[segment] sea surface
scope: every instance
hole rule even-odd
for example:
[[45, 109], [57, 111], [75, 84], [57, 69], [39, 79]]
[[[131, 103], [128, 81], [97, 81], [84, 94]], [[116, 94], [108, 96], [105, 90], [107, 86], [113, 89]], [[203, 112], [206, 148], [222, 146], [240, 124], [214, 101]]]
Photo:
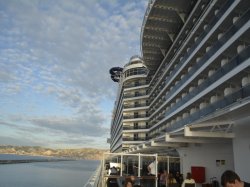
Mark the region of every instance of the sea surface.
[[[68, 161], [46, 162], [20, 163], [16, 164], [0, 164], [0, 187], [83, 187], [88, 180], [99, 165], [101, 161], [93, 160], [78, 160], [74, 161]], [[40, 159], [45, 157], [22, 156], [16, 155], [0, 154], [0, 160], [8, 160], [31, 159]]]

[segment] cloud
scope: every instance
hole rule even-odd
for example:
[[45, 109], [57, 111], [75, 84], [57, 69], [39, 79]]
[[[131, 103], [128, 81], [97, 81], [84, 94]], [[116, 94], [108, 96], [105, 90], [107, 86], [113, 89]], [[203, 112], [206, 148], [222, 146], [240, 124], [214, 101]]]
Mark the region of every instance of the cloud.
[[[1, 134], [0, 137], [5, 140], [0, 142], [3, 144], [7, 144], [8, 140], [11, 140], [9, 144], [13, 144], [14, 140], [22, 139], [22, 141], [16, 141], [15, 145], [22, 145], [20, 144], [30, 142], [26, 145], [37, 145], [57, 148], [64, 147], [86, 147], [86, 145], [90, 146], [91, 145], [95, 147], [107, 147], [106, 141], [109, 131], [108, 129], [100, 124], [100, 121], [98, 122], [96, 117], [92, 120], [93, 123], [89, 124], [83, 124], [85, 121], [82, 119], [73, 119], [53, 117], [53, 118], [50, 117], [42, 119], [40, 118], [33, 118], [29, 119], [25, 117], [20, 118], [20, 116], [12, 116], [12, 121], [7, 121], [1, 120], [0, 125], [1, 127], [5, 126], [5, 128], [14, 130], [11, 134], [11, 138], [6, 134]], [[91, 121], [91, 120], [86, 119], [87, 122]]]
[[3, 82], [7, 82], [15, 80], [14, 79], [14, 77], [12, 75], [5, 71], [1, 71], [0, 74], [0, 81]]
[[24, 137], [20, 139], [21, 138], [12, 137], [4, 136], [0, 136], [0, 139], [1, 145], [13, 145], [20, 146], [24, 145], [29, 146], [47, 146], [47, 145], [43, 143], [41, 144], [38, 143], [38, 144], [33, 141], [30, 141], [30, 139], [25, 137]]
[[[83, 136], [88, 138], [109, 136], [109, 129], [112, 107], [109, 103], [114, 103], [117, 88], [117, 84], [110, 80], [109, 69], [114, 66], [123, 66], [135, 54], [139, 54], [140, 36], [140, 30], [147, 1], [88, 1], [76, 0], [70, 1], [64, 0], [48, 1], [50, 0], [38, 1], [21, 0], [5, 1], [0, 0], [0, 14], [1, 18], [0, 27], [0, 96], [5, 104], [4, 108], [0, 106], [0, 111], [6, 120], [12, 121], [12, 116], [16, 114], [18, 120], [14, 122], [18, 131], [34, 133], [37, 129], [55, 133], [60, 132], [65, 139], [73, 142], [72, 137], [78, 137], [80, 142], [84, 142], [86, 138], [80, 138]], [[53, 141], [63, 142], [61, 137]]]
[[103, 136], [107, 136], [108, 130], [108, 129], [100, 125], [102, 119], [97, 119], [101, 116], [93, 115], [92, 114], [91, 119], [85, 118], [87, 119], [66, 119], [68, 118], [62, 119], [55, 118], [51, 119], [31, 119], [30, 122], [34, 125], [36, 125], [43, 128], [48, 128], [46, 129], [54, 131], [52, 130], [60, 131], [64, 133], [79, 134], [83, 136], [87, 136], [91, 137], [92, 136], [94, 137], [99, 136], [97, 137]]

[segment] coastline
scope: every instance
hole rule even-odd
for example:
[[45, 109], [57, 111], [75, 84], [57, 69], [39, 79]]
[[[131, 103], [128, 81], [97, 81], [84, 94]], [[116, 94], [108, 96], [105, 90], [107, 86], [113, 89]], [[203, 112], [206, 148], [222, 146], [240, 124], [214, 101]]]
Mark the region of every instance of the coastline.
[[26, 160], [0, 160], [0, 164], [15, 164], [26, 163], [41, 162], [52, 162], [67, 161], [72, 161], [75, 159], [30, 159]]
[[[47, 156], [37, 155], [19, 154], [13, 154], [5, 153], [7, 154], [2, 153], [4, 154], [0, 154], [0, 164], [15, 164], [24, 163], [41, 162], [51, 162], [68, 161], [73, 161], [77, 159], [71, 158], [59, 157]], [[5, 158], [1, 156], [5, 156], [7, 158]], [[12, 155], [11, 156], [11, 157], [8, 156]]]
[[[29, 146], [18, 146], [4, 145], [0, 145], [0, 154], [10, 154], [14, 155], [31, 156], [36, 156], [47, 157], [69, 159], [78, 159], [97, 160], [101, 160], [104, 152], [107, 152], [107, 150], [103, 149], [86, 148], [72, 149], [54, 149], [41, 147]], [[0, 160], [2, 160], [1, 157]]]

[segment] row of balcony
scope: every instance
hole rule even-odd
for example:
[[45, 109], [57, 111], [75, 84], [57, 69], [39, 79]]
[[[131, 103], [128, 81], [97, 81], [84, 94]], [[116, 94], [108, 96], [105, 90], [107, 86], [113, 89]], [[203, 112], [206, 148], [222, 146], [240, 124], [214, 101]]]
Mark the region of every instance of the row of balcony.
[[[175, 103], [171, 103], [171, 107], [167, 107], [170, 108], [166, 111], [165, 116], [167, 116], [171, 114], [177, 110], [179, 108], [192, 99], [192, 98], [200, 93], [222, 77], [228, 73], [239, 65], [247, 59], [249, 58], [250, 51], [250, 47], [247, 48], [247, 49], [243, 51], [240, 55], [236, 56], [231, 62], [225, 65], [216, 71], [210, 78], [205, 80], [199, 85], [187, 94], [183, 94], [181, 99], [177, 98]], [[218, 90], [216, 94], [215, 95], [211, 95], [210, 99], [210, 103], [212, 103], [220, 99], [222, 94], [224, 98], [225, 97], [226, 97], [234, 92], [240, 88], [234, 87], [232, 87], [228, 84], [224, 84], [225, 88], [224, 89], [224, 93], [223, 91], [223, 90]], [[244, 87], [250, 84], [250, 78], [246, 76], [243, 76], [241, 83], [241, 87]], [[200, 109], [203, 107], [202, 102], [200, 105]], [[157, 119], [161, 121], [162, 118]], [[223, 92], [223, 93], [219, 93], [221, 92]]]
[[[204, 38], [208, 33], [213, 26], [217, 23], [220, 18], [224, 13], [230, 6], [233, 2], [234, 1], [229, 1], [218, 11], [217, 9], [216, 16], [215, 15], [214, 18], [208, 25], [202, 34], [200, 34], [200, 36], [195, 39], [194, 43], [190, 49], [189, 47], [189, 49], [184, 56], [180, 58], [180, 63], [174, 66], [172, 70], [168, 71], [170, 72], [169, 77], [165, 82], [168, 83], [169, 79], [175, 74], [187, 59], [193, 52]], [[160, 77], [167, 76], [164, 74], [166, 70], [164, 69], [162, 69], [162, 73], [157, 76], [157, 78], [155, 78], [154, 82], [160, 79], [163, 79]], [[162, 89], [155, 89], [155, 95], [158, 95], [159, 93]], [[165, 66], [166, 69], [169, 66]], [[151, 100], [153, 99], [155, 98], [151, 98]]]
[[[236, 57], [229, 63], [220, 68], [210, 77], [202, 82], [199, 86], [195, 88], [181, 99], [181, 100], [172, 107], [171, 108], [165, 115], [167, 116], [192, 98], [196, 95], [197, 95], [202, 91], [207, 88], [212, 84], [228, 73], [239, 65], [245, 60], [249, 58], [250, 51], [250, 47], [248, 47], [245, 51]], [[225, 96], [231, 92], [228, 93], [229, 90], [227, 86], [224, 91], [224, 96]], [[232, 92], [235, 89], [231, 89]], [[213, 95], [211, 98], [212, 99]]]
[[[224, 36], [219, 39], [214, 45], [206, 54], [203, 58], [198, 61], [198, 63], [193, 66], [189, 71], [171, 90], [168, 94], [166, 98], [166, 100], [170, 98], [189, 78], [216, 52], [217, 52], [220, 47], [227, 41], [228, 41], [231, 36], [238, 31], [247, 20], [249, 20], [250, 16], [250, 11], [247, 11], [236, 24], [231, 27], [228, 32], [224, 34]], [[215, 70], [212, 75], [209, 70], [209, 79], [207, 79], [201, 84], [196, 88], [192, 90], [188, 90], [190, 91], [189, 98], [187, 95], [186, 97], [186, 101], [193, 97], [193, 95], [195, 95], [202, 91], [216, 80], [217, 80], [221, 77], [229, 72], [246, 59], [249, 58], [249, 47], [248, 47], [244, 50], [245, 46], [238, 46], [238, 52], [240, 52], [240, 54], [232, 60], [231, 61], [230, 63], [224, 64], [224, 60], [222, 64], [223, 65], [220, 69], [219, 68], [215, 74]], [[185, 103], [181, 102], [177, 105], [171, 105], [171, 111], [169, 111], [165, 114], [167, 115], [178, 108], [180, 106], [184, 104]], [[124, 117], [127, 119], [133, 119], [132, 115], [130, 118]], [[178, 103], [179, 101], [181, 99], [178, 99]], [[184, 101], [184, 98], [181, 100]], [[184, 96], [186, 95], [185, 93]], [[140, 117], [135, 117], [138, 118]]]
[[[205, 63], [213, 54], [217, 52], [219, 48], [223, 46], [223, 44], [227, 41], [240, 29], [242, 25], [246, 23], [247, 19], [248, 21], [250, 17], [250, 11], [248, 11], [237, 23], [237, 24], [231, 27], [228, 32], [224, 34], [224, 36], [219, 39], [210, 49], [203, 57], [203, 58], [199, 60], [196, 64], [191, 67], [193, 68], [188, 69], [188, 73], [183, 76], [181, 80], [176, 83], [170, 90], [164, 100], [168, 100], [183, 84], [187, 82], [190, 77], [193, 76], [196, 71], [205, 64]], [[231, 63], [236, 65], [232, 65], [224, 66], [225, 65], [225, 60], [223, 60], [221, 65], [225, 67], [221, 68], [221, 71], [228, 72], [230, 68], [231, 69], [235, 67], [240, 60], [239, 58], [248, 58], [247, 52], [245, 52], [238, 56], [238, 60], [237, 58], [233, 60], [237, 62], [235, 62]], [[177, 68], [170, 74], [174, 75], [177, 72], [182, 64], [179, 64]], [[208, 76], [211, 77], [215, 71], [214, 69], [213, 72], [211, 71], [208, 72]], [[246, 47], [244, 46], [238, 46], [238, 50], [240, 47], [240, 52]], [[171, 77], [170, 75], [166, 80], [166, 82], [170, 81]], [[160, 102], [163, 103], [163, 102], [164, 101]]]
[[[177, 109], [182, 106], [187, 102], [206, 88], [207, 88], [212, 84], [218, 80], [223, 76], [228, 73], [249, 58], [250, 51], [250, 47], [245, 48], [242, 52], [229, 62], [215, 72], [210, 78], [211, 79], [207, 79], [197, 87], [192, 90], [189, 94], [184, 95], [182, 99], [170, 108], [165, 114], [166, 117], [170, 115], [172, 113]], [[217, 91], [217, 95], [212, 95], [210, 100], [212, 108], [213, 108], [217, 109], [227, 105], [222, 105], [221, 103], [227, 103], [231, 104], [239, 99], [245, 98], [245, 97], [249, 96], [250, 84], [250, 75], [248, 76], [243, 76], [241, 85], [243, 88], [236, 92], [236, 88], [233, 88], [225, 86], [224, 93], [224, 97], [223, 95], [225, 101], [222, 100], [219, 104], [214, 104], [222, 98]], [[200, 109], [196, 108], [196, 110], [192, 109], [190, 110], [190, 114], [192, 114], [196, 111], [200, 110], [198, 115], [199, 117], [204, 116], [204, 112], [201, 116], [201, 112], [204, 110], [208, 115], [210, 111], [211, 112], [212, 112], [210, 107], [210, 109], [202, 109], [209, 103], [200, 103]], [[186, 111], [182, 116], [177, 118], [177, 122], [178, 121], [190, 115]], [[159, 119], [157, 118], [158, 121], [154, 121], [154, 124], [163, 119], [163, 115], [162, 117], [161, 115]], [[192, 117], [190, 117], [188, 122], [188, 123], [193, 122], [190, 119], [197, 119], [197, 115], [196, 118]], [[170, 125], [176, 127], [176, 123], [175, 125], [174, 123], [176, 120], [173, 120]], [[146, 117], [146, 115], [137, 115], [136, 117]], [[124, 117], [128, 119], [133, 119], [135, 118], [132, 116], [128, 117]], [[186, 124], [187, 123], [186, 119], [182, 124]], [[150, 124], [153, 122], [151, 120]]]
[[[150, 93], [152, 88], [153, 89], [155, 90], [154, 86], [155, 88], [157, 84], [157, 81], [161, 79], [169, 66], [169, 64], [170, 59], [174, 57], [180, 49], [188, 43], [186, 41], [193, 29], [199, 21], [202, 17], [205, 7], [213, 6], [213, 1], [209, 1], [205, 2], [203, 0], [203, 2], [199, 4], [197, 8], [194, 10], [193, 14], [188, 15], [194, 18], [189, 18], [184, 25], [183, 29], [182, 27], [183, 32], [179, 33], [176, 39], [168, 52], [167, 57], [165, 60], [168, 64], [164, 63], [163, 62], [161, 66], [159, 70], [158, 68], [157, 76], [153, 79], [151, 83], [152, 87], [150, 88]], [[199, 32], [195, 32], [193, 33], [197, 33]], [[184, 31], [185, 29], [185, 33]]]
[[222, 109], [230, 105], [250, 96], [250, 85], [247, 86], [242, 88], [232, 94], [229, 95], [213, 103], [209, 104], [205, 107], [202, 109], [197, 109], [197, 111], [189, 115], [185, 118], [175, 122], [165, 128], [165, 132], [169, 132], [171, 131], [179, 128], [186, 124], [189, 124], [201, 118], [210, 114], [211, 114], [219, 109]]
[[250, 85], [247, 86], [232, 94], [216, 102], [212, 103], [208, 105], [202, 109], [196, 109], [196, 112], [191, 113], [193, 114], [184, 113], [183, 117], [177, 117], [176, 119], [168, 120], [171, 122], [163, 123], [166, 125], [163, 125], [159, 126], [153, 130], [149, 133], [149, 139], [152, 138], [165, 134], [166, 132], [170, 132], [172, 131], [180, 128], [187, 124], [189, 124], [195, 121], [200, 119], [200, 118], [208, 115], [211, 114], [219, 109], [222, 109], [238, 101], [239, 101], [240, 98], [243, 99], [250, 96]]
[[[155, 137], [182, 127], [183, 127], [183, 125], [189, 124], [207, 115], [211, 114], [219, 109], [222, 109], [240, 100], [241, 98], [241, 100], [250, 96], [250, 78], [248, 79], [248, 83], [249, 84], [244, 87], [233, 93], [229, 94], [222, 98], [221, 96], [220, 100], [215, 101], [212, 103], [208, 104], [202, 108], [195, 108], [195, 110], [190, 110], [190, 113], [184, 112], [182, 117], [178, 117], [174, 119], [169, 119], [167, 123], [165, 122], [161, 125], [156, 128], [152, 129], [148, 137], [144, 139], [147, 140]], [[123, 126], [123, 130], [128, 130], [145, 129], [149, 129], [153, 126], [150, 125], [146, 126], [140, 126], [136, 127], [130, 126]], [[143, 139], [129, 138], [123, 139], [125, 141], [130, 141], [145, 140]]]

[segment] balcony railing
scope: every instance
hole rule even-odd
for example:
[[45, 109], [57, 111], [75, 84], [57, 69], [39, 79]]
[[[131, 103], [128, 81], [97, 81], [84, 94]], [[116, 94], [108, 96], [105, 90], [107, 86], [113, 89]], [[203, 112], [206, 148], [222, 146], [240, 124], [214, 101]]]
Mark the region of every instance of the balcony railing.
[[244, 87], [233, 93], [229, 95], [218, 101], [208, 105], [208, 106], [192, 114], [188, 117], [181, 120], [166, 128], [165, 131], [165, 132], [169, 132], [177, 129], [182, 127], [187, 124], [189, 124], [199, 119], [216, 111], [216, 110], [225, 108], [230, 105], [234, 103], [235, 103], [241, 99], [242, 99], [246, 98], [250, 96], [250, 85]]
[[[165, 116], [167, 116], [191, 99], [196, 95], [197, 95], [202, 91], [211, 85], [216, 81], [220, 79], [220, 78], [228, 73], [239, 65], [247, 59], [249, 58], [250, 54], [250, 47], [248, 47], [238, 55], [229, 63], [218, 69], [212, 76], [205, 80], [202, 84], [197, 87], [184, 97], [169, 110], [165, 113]], [[174, 90], [176, 90], [175, 88]]]
[[[179, 69], [188, 58], [193, 52], [201, 42], [211, 29], [218, 21], [225, 12], [231, 5], [234, 1], [233, 0], [229, 0], [219, 11], [216, 17], [215, 15], [214, 17], [210, 23], [208, 24], [208, 28], [200, 35], [194, 44], [186, 54], [183, 58], [179, 64], [177, 64], [177, 67], [172, 71], [170, 75], [165, 81], [167, 84], [170, 80], [172, 74], [173, 76]], [[153, 88], [150, 92], [150, 95], [152, 94], [153, 89], [154, 90]], [[167, 68], [168, 66], [164, 67]], [[164, 75], [165, 74], [161, 75], [164, 76]], [[161, 79], [160, 77], [159, 79]]]
[[145, 86], [149, 84], [147, 83], [139, 83], [137, 84], [128, 84], [123, 87], [126, 88], [134, 88], [142, 86]]
[[147, 129], [150, 127], [144, 126], [140, 126], [136, 127], [130, 126], [123, 126], [123, 130], [136, 130], [140, 129], [138, 130], [143, 129]]
[[144, 107], [148, 106], [145, 102], [144, 104], [140, 104], [130, 105], [125, 105], [124, 108], [125, 109], [133, 108]]
[[146, 93], [139, 93], [135, 94], [130, 94], [124, 95], [124, 98], [131, 98], [135, 97], [146, 96]]
[[149, 115], [143, 114], [139, 115], [127, 116], [123, 116], [123, 119], [134, 119], [141, 118], [145, 118], [149, 117]]
[[125, 141], [145, 141], [148, 139], [145, 137], [123, 137], [122, 140]]
[[[237, 23], [237, 24], [231, 27], [227, 33], [225, 33], [223, 37], [214, 44], [209, 52], [205, 54], [201, 60], [196, 64], [192, 67], [191, 71], [182, 79], [179, 81], [177, 85], [175, 85], [173, 89], [171, 89], [167, 97], [166, 96], [166, 100], [170, 98], [172, 95], [172, 94], [176, 92], [176, 90], [180, 88], [182, 84], [186, 82], [201, 66], [203, 66], [206, 61], [216, 52], [217, 52], [220, 47], [229, 40], [229, 38], [233, 36], [241, 27], [244, 24], [250, 19], [250, 11], [248, 11]], [[174, 74], [178, 69], [177, 67], [171, 74]], [[169, 76], [169, 78], [165, 81], [170, 81], [171, 76]], [[248, 56], [250, 55], [244, 54]]]

